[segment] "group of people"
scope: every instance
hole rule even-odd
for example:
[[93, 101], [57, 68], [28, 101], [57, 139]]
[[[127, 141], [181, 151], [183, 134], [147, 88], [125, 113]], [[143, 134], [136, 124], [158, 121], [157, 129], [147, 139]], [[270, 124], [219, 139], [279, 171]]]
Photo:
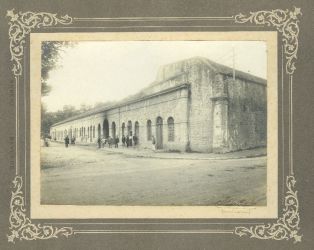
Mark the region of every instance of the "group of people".
[[124, 134], [122, 137], [122, 146], [125, 147], [125, 146], [128, 147], [137, 146], [138, 144], [138, 137], [135, 135], [131, 136], [133, 135], [132, 134], [125, 136]]
[[[118, 136], [117, 136], [113, 138], [109, 136], [108, 138], [101, 138], [99, 137], [97, 141], [98, 147], [98, 148], [105, 147], [106, 144], [108, 144], [108, 147], [111, 148], [113, 144], [115, 148], [117, 148], [119, 147], [119, 143], [120, 141]], [[130, 134], [130, 135], [125, 136], [124, 134], [122, 137], [122, 146], [124, 147], [128, 147], [137, 146], [138, 144], [138, 137], [135, 135]]]
[[111, 149], [113, 144], [115, 148], [118, 148], [119, 142], [119, 137], [117, 136], [114, 138], [113, 138], [109, 136], [108, 138], [100, 138], [100, 136], [97, 140], [98, 148], [104, 147], [106, 143], [107, 145], [108, 143], [108, 147]]
[[64, 137], [65, 147], [69, 147], [68, 146], [71, 140], [71, 142], [71, 144], [74, 145], [76, 140], [75, 136], [71, 137], [71, 139], [70, 139], [68, 135], [66, 135], [65, 139]]
[[[118, 148], [119, 144], [120, 141], [118, 136], [117, 136], [113, 138], [109, 136], [110, 137], [104, 138], [100, 138], [100, 136], [97, 140], [98, 148], [105, 147], [106, 144], [108, 144], [108, 147], [111, 148], [113, 144], [115, 148]], [[125, 136], [124, 134], [122, 137], [122, 146], [125, 147], [134, 147], [138, 145], [138, 139], [137, 135], [133, 135], [133, 137], [132, 134]], [[75, 144], [76, 139], [74, 136], [70, 139], [68, 135], [66, 135], [65, 139], [64, 137], [65, 147], [69, 147], [68, 146], [71, 140], [71, 144]], [[152, 138], [152, 149], [155, 150], [156, 148], [156, 141], [153, 135]]]

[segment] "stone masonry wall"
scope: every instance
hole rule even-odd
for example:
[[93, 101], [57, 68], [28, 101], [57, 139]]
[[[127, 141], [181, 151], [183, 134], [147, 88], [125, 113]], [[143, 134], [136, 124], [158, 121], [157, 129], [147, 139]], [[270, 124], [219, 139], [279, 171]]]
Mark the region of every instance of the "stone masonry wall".
[[[181, 88], [169, 93], [162, 94], [145, 100], [111, 109], [104, 112], [55, 126], [51, 128], [51, 134], [55, 131], [59, 134], [63, 132], [63, 136], [57, 136], [57, 141], [64, 141], [65, 131], [66, 129], [69, 134], [70, 129], [74, 130], [76, 128], [78, 131], [81, 127], [85, 128], [85, 136], [76, 136], [76, 143], [96, 143], [98, 136], [98, 125], [100, 125], [101, 137], [103, 137], [103, 123], [106, 118], [108, 120], [109, 128], [109, 136], [114, 137], [112, 127], [113, 121], [116, 125], [116, 135], [119, 135], [121, 145], [122, 129], [122, 124], [125, 123], [125, 136], [127, 133], [127, 127], [128, 121], [132, 121], [132, 129], [133, 135], [135, 130], [135, 122], [139, 122], [139, 146], [145, 148], [152, 148], [152, 141], [147, 138], [147, 121], [151, 119], [152, 127], [152, 135], [156, 136], [156, 121], [159, 116], [163, 119], [163, 127], [162, 131], [163, 135], [163, 148], [167, 150], [177, 150], [184, 151], [187, 143], [187, 107], [188, 89], [186, 88]], [[174, 141], [168, 141], [168, 127], [167, 120], [170, 116], [174, 119]], [[87, 136], [87, 130], [89, 126], [95, 127], [95, 137]]]
[[229, 104], [228, 117], [228, 145], [230, 151], [236, 150], [252, 148], [266, 145], [267, 131], [267, 96], [266, 85], [251, 82], [241, 79], [237, 79], [234, 81], [230, 76], [225, 79], [227, 83], [228, 89], [228, 100]]
[[166, 65], [160, 68], [158, 74], [157, 79], [160, 81], [169, 77], [182, 74], [186, 77], [187, 82], [191, 84], [190, 95], [188, 106], [188, 110], [189, 122], [188, 127], [189, 147], [191, 151], [210, 152], [212, 151], [212, 117], [211, 115], [212, 103], [210, 98], [212, 94], [212, 84], [214, 76], [214, 72], [197, 57], [186, 60]]
[[[156, 125], [158, 116], [162, 118], [163, 148], [167, 150], [210, 152], [224, 152], [257, 147], [266, 145], [267, 127], [266, 84], [236, 78], [234, 82], [232, 77], [220, 71], [201, 58], [196, 57], [163, 66], [159, 69], [156, 81], [143, 90], [141, 97], [151, 95], [151, 97], [102, 112], [52, 127], [50, 132], [57, 135], [56, 139], [62, 142], [66, 131], [79, 131], [79, 128], [85, 128], [85, 136], [76, 133], [77, 143], [96, 143], [98, 136], [104, 137], [103, 122], [107, 118], [109, 126], [109, 135], [113, 137], [113, 121], [116, 126], [116, 133], [119, 137], [121, 143], [122, 131], [122, 124], [125, 123], [125, 134], [127, 134], [128, 121], [131, 121], [133, 135], [135, 131], [135, 122], [139, 123], [139, 146], [145, 148], [151, 148], [151, 142], [147, 137], [147, 121], [150, 120], [152, 125], [152, 135], [156, 136]], [[170, 116], [174, 119], [174, 141], [168, 141], [168, 126], [167, 121]], [[90, 137], [87, 132], [90, 126], [95, 127], [95, 136]], [[164, 91], [170, 88], [174, 88], [171, 92]], [[97, 132], [100, 125], [100, 134]], [[187, 83], [189, 87], [182, 85]]]

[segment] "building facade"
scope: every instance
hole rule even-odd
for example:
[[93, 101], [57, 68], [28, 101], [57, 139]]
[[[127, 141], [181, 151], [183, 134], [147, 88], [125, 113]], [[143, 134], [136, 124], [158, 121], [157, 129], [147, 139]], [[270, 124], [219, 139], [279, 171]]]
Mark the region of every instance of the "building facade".
[[252, 148], [266, 145], [267, 131], [267, 87], [266, 80], [219, 64], [202, 57], [195, 57], [160, 67], [155, 81], [137, 94], [122, 100], [113, 105], [94, 109], [80, 115], [66, 119], [51, 126], [50, 133], [53, 140], [63, 141], [66, 135], [76, 138], [76, 143], [96, 143], [98, 138], [119, 137], [121, 142], [122, 135], [136, 135], [138, 139], [138, 147], [145, 148], [152, 148], [152, 136], [155, 136], [157, 149], [180, 151], [213, 152], [225, 152]]

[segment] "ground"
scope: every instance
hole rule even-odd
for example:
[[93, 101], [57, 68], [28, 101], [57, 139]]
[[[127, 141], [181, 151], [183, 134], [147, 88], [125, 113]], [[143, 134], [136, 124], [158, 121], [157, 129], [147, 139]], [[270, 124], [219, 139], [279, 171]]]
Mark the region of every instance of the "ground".
[[136, 149], [98, 149], [94, 146], [70, 146], [66, 148], [61, 143], [51, 143], [49, 147], [41, 147], [41, 204], [84, 205], [266, 205], [266, 156], [256, 156], [249, 154], [247, 159], [244, 153], [222, 155], [190, 154], [167, 153], [147, 151], [143, 152]]

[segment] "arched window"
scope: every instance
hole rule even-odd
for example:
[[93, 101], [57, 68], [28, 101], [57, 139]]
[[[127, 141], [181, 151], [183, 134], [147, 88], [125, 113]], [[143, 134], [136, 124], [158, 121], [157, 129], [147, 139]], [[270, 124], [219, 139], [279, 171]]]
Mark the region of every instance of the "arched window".
[[108, 138], [109, 136], [109, 123], [107, 119], [104, 119], [103, 124], [103, 136], [104, 138]]
[[151, 120], [148, 120], [147, 123], [147, 139], [149, 142], [152, 138], [152, 127]]
[[128, 121], [127, 128], [128, 132], [127, 130], [128, 134], [129, 135], [127, 136], [132, 135], [132, 122], [130, 121]]
[[174, 141], [175, 136], [174, 131], [174, 119], [171, 117], [169, 117], [167, 121], [168, 127], [168, 141]]
[[115, 138], [116, 136], [116, 126], [115, 122], [112, 122], [112, 127], [111, 125], [112, 133], [112, 138]]
[[134, 134], [138, 139], [139, 135], [139, 123], [137, 120], [135, 123], [134, 132]]
[[98, 138], [102, 137], [101, 136], [101, 126], [102, 125], [98, 124]]
[[122, 136], [125, 135], [125, 123], [123, 121], [122, 126]]

